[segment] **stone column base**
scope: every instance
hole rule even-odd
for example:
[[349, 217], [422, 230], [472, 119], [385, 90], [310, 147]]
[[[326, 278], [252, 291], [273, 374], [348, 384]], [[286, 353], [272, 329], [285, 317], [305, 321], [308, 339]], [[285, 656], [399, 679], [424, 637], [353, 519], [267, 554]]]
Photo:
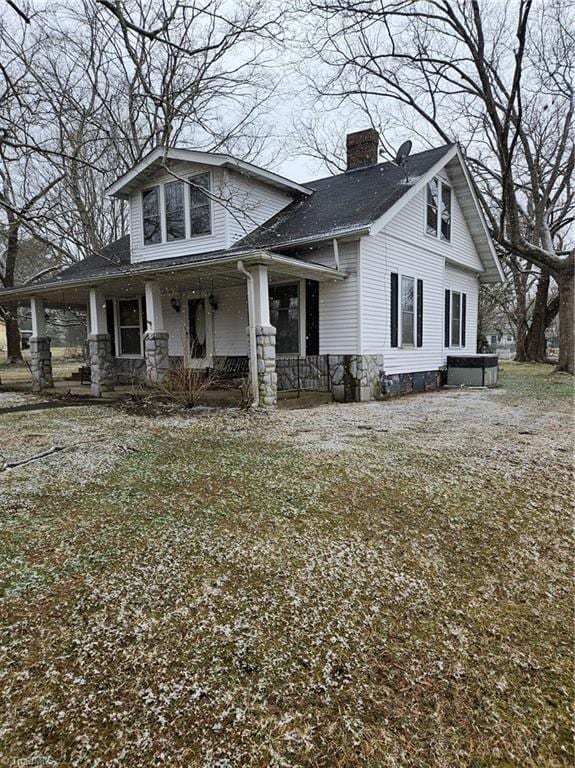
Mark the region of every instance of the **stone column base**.
[[32, 387], [33, 392], [39, 392], [47, 388], [51, 388], [55, 385], [53, 381], [52, 362], [50, 345], [51, 339], [48, 337], [30, 337], [29, 342], [31, 357]]
[[168, 348], [169, 333], [165, 332], [147, 332], [144, 337], [144, 343], [146, 370], [146, 379], [147, 383], [152, 385], [161, 383], [167, 378], [170, 368]]
[[383, 355], [329, 355], [329, 362], [332, 394], [337, 402], [366, 402], [372, 399], [376, 399], [381, 396], [380, 383], [380, 377], [383, 370]]
[[88, 336], [88, 340], [90, 356], [91, 380], [91, 395], [98, 397], [104, 392], [114, 389], [115, 377], [111, 347], [111, 339], [108, 333], [102, 334], [92, 334]]
[[259, 401], [260, 407], [273, 407], [277, 405], [277, 384], [276, 361], [276, 329], [272, 326], [266, 326], [256, 325], [256, 338], [257, 364], [259, 395]]

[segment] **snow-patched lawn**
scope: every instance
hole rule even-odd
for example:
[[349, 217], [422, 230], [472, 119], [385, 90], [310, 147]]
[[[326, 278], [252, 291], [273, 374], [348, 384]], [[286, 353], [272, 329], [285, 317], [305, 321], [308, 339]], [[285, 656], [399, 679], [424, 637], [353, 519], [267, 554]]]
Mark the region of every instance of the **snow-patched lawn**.
[[305, 767], [456, 766], [563, 766], [574, 760], [569, 736], [571, 688], [571, 515], [572, 381], [542, 366], [508, 366], [499, 390], [431, 393], [385, 402], [248, 415], [234, 410], [155, 418], [132, 415], [113, 406], [94, 405], [24, 411], [21, 406], [43, 404], [31, 395], [0, 393], [0, 463], [17, 463], [59, 446], [66, 449], [0, 473], [0, 570], [3, 582], [0, 738], [0, 763], [68, 766]]

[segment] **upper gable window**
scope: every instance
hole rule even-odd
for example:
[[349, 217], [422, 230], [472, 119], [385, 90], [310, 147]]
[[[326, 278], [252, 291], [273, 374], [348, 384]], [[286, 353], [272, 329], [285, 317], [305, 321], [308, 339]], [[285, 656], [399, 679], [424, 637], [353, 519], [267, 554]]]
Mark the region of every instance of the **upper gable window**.
[[184, 186], [182, 181], [175, 181], [164, 184], [165, 208], [166, 234], [166, 240], [171, 241], [185, 238], [185, 216], [184, 193]]
[[426, 233], [434, 237], [439, 237], [443, 240], [449, 242], [451, 238], [451, 205], [452, 197], [451, 188], [444, 182], [434, 177], [427, 185], [426, 214]]
[[190, 177], [190, 232], [191, 236], [211, 233], [211, 207], [209, 194], [203, 191], [204, 189], [209, 193], [210, 185], [210, 177], [208, 173], [205, 173]]
[[160, 203], [160, 188], [157, 186], [142, 192], [143, 205], [143, 221], [144, 243], [149, 244], [160, 243], [162, 239], [161, 228]]

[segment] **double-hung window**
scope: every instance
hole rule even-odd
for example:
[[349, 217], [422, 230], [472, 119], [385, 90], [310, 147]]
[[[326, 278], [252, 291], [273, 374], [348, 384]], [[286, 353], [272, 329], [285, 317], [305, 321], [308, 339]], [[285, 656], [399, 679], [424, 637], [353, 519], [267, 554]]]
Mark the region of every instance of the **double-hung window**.
[[143, 355], [142, 346], [142, 316], [141, 299], [137, 298], [131, 299], [118, 299], [117, 305], [119, 355], [124, 357], [139, 356]]
[[160, 189], [158, 185], [142, 192], [143, 210], [143, 222], [144, 244], [151, 244], [160, 243], [162, 239], [161, 226], [160, 201]]
[[191, 236], [211, 233], [211, 207], [209, 194], [210, 182], [210, 177], [208, 173], [204, 173], [190, 177], [190, 232]]
[[444, 182], [434, 177], [427, 185], [426, 196], [426, 230], [427, 234], [447, 242], [451, 240], [451, 219], [452, 197], [451, 188]]
[[392, 272], [390, 276], [390, 286], [391, 290], [390, 303], [390, 347], [413, 347], [422, 348], [424, 340], [424, 285], [422, 279], [417, 278]]
[[414, 278], [406, 276], [401, 276], [401, 341], [402, 345], [414, 345], [414, 332], [415, 328], [414, 317], [415, 304], [414, 289]]

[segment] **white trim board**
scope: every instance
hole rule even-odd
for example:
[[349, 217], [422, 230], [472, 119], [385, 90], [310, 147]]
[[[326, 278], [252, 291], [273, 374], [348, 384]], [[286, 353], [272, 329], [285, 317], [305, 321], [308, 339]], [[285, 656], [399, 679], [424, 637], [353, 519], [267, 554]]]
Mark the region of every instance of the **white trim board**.
[[104, 191], [106, 195], [123, 199], [128, 197], [137, 178], [152, 166], [156, 165], [162, 160], [175, 160], [218, 167], [226, 167], [234, 169], [241, 173], [266, 181], [270, 185], [308, 195], [312, 194], [313, 190], [272, 172], [228, 155], [185, 149], [157, 147], [126, 173], [121, 176]]

